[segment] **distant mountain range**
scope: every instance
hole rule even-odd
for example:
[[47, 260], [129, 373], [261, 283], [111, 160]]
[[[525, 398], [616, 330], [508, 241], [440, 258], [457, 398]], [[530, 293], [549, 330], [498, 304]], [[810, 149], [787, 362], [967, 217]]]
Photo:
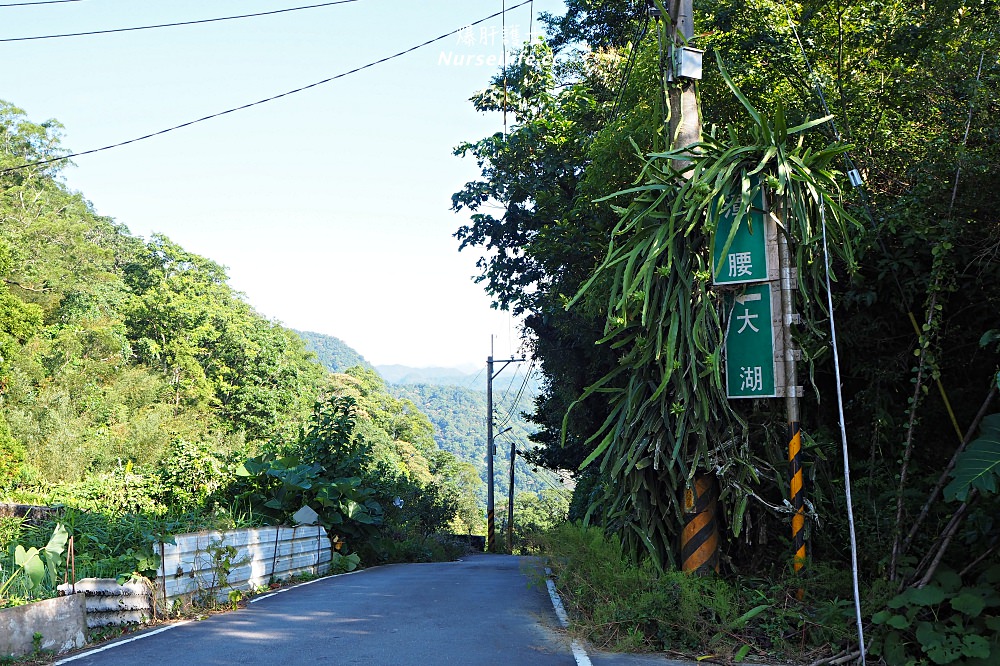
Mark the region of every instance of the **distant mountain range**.
[[[485, 451], [486, 363], [478, 370], [439, 367], [419, 368], [401, 365], [372, 366], [360, 354], [336, 337], [310, 332], [297, 332], [325, 367], [334, 372], [341, 372], [357, 364], [375, 368], [387, 383], [390, 393], [399, 398], [409, 399], [430, 418], [435, 427], [435, 439], [439, 447], [476, 466], [485, 481], [486, 475]], [[513, 364], [503, 369], [498, 363], [494, 369], [494, 394], [497, 429], [497, 456], [494, 467], [497, 492], [501, 497], [507, 493], [509, 466], [509, 448], [512, 441], [520, 449], [528, 446], [527, 436], [535, 428], [520, 415], [533, 409], [533, 398], [539, 391], [538, 375], [529, 378], [527, 382], [521, 364]], [[519, 457], [515, 470], [517, 490], [538, 492], [548, 487], [556, 487], [558, 480], [550, 471], [533, 469]]]
[[[392, 384], [429, 384], [471, 387], [477, 380], [476, 372], [470, 373], [456, 368], [436, 367], [418, 368], [396, 364], [392, 365], [382, 365], [374, 366], [386, 382]], [[485, 375], [485, 366], [481, 374]]]

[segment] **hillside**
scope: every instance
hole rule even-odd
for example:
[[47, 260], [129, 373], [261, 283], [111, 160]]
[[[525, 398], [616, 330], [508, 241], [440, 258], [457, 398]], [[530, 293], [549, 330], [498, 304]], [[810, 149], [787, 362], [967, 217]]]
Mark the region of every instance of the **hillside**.
[[[399, 365], [383, 365], [375, 368], [386, 382], [389, 393], [398, 399], [409, 401], [429, 418], [434, 427], [434, 439], [439, 448], [456, 456], [459, 460], [473, 464], [484, 482], [487, 478], [485, 413], [486, 407], [485, 372], [467, 373], [455, 368], [421, 368]], [[533, 397], [537, 392], [537, 381], [532, 377], [525, 385], [524, 374], [509, 368], [495, 383], [496, 444], [497, 456], [494, 461], [495, 490], [497, 505], [506, 502], [509, 484], [509, 456], [511, 440], [519, 447], [527, 446], [533, 426], [525, 421], [521, 413], [534, 411]], [[360, 359], [360, 364], [370, 367], [360, 354], [335, 337], [316, 333], [300, 333], [309, 349], [315, 351], [323, 365], [332, 371], [343, 372], [342, 363], [350, 359]], [[556, 476], [547, 470], [536, 469], [519, 457], [515, 466], [515, 491], [538, 493], [545, 489], [561, 487]], [[482, 486], [478, 491], [485, 506], [486, 488]], [[320, 354], [318, 350], [330, 350], [331, 354]]]
[[[307, 501], [345, 534], [352, 520], [373, 526], [396, 497], [407, 499], [410, 514], [397, 512], [395, 530], [422, 520], [422, 530], [449, 528], [456, 510], [466, 529], [477, 529], [475, 470], [435, 446], [431, 422], [408, 402], [390, 397], [384, 383], [359, 354], [336, 338], [288, 330], [261, 315], [231, 286], [225, 269], [213, 260], [193, 253], [160, 234], [145, 242], [111, 219], [96, 215], [86, 198], [64, 187], [57, 164], [3, 172], [5, 168], [43, 159], [60, 150], [53, 124], [34, 124], [18, 109], [0, 101], [0, 500], [63, 505], [94, 511], [156, 515], [172, 512], [194, 515], [234, 507], [281, 521]], [[356, 479], [349, 511], [318, 492], [324, 480]], [[127, 488], [111, 493], [127, 476]]]
[[[471, 462], [480, 472], [481, 478], [486, 479], [486, 430], [485, 426], [486, 400], [485, 391], [461, 387], [425, 384], [389, 385], [389, 391], [395, 396], [412, 401], [420, 411], [426, 414], [435, 427], [435, 440], [440, 448], [453, 454], [461, 460]], [[523, 418], [522, 413], [533, 411], [533, 398], [525, 391], [515, 403], [517, 385], [508, 392], [498, 391], [495, 404], [496, 424], [494, 471], [496, 500], [498, 506], [506, 501], [509, 484], [509, 464], [510, 446], [512, 441], [519, 450], [529, 445], [528, 437], [534, 427]], [[558, 479], [552, 472], [534, 467], [518, 456], [515, 467], [515, 491], [537, 493], [550, 488], [561, 488]]]
[[313, 332], [294, 330], [305, 343], [306, 349], [315, 354], [317, 362], [332, 372], [343, 372], [349, 368], [359, 365], [368, 368], [372, 368], [371, 364], [367, 362], [362, 355], [338, 338], [329, 335]]

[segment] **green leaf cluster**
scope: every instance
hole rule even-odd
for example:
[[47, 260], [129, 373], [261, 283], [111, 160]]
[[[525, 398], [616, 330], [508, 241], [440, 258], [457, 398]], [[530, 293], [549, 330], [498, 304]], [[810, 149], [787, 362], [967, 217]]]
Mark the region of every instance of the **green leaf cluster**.
[[940, 571], [934, 581], [926, 586], [909, 588], [889, 601], [886, 609], [875, 614], [871, 620], [881, 628], [871, 653], [883, 657], [888, 663], [915, 666], [925, 664], [959, 664], [974, 666], [994, 663], [1000, 652], [1000, 599], [996, 586], [1000, 579], [1000, 566], [994, 565], [982, 574], [977, 585], [963, 586], [960, 578], [953, 570]]

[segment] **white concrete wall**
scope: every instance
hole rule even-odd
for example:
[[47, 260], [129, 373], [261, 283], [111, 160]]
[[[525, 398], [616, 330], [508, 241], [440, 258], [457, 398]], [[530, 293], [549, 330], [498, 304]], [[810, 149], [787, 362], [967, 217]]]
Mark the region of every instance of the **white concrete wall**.
[[[328, 572], [331, 555], [331, 543], [323, 527], [310, 525], [293, 527], [286, 526], [183, 534], [175, 537], [175, 544], [162, 544], [162, 562], [157, 574], [158, 604], [160, 610], [168, 610], [175, 600], [187, 600], [202, 594], [211, 594], [213, 589], [217, 600], [225, 601], [231, 588], [246, 591], [254, 587], [266, 586], [271, 580], [283, 580], [302, 573], [320, 575]], [[213, 569], [211, 548], [232, 545], [238, 550], [232, 561], [240, 564], [232, 568], [227, 582], [217, 580]]]

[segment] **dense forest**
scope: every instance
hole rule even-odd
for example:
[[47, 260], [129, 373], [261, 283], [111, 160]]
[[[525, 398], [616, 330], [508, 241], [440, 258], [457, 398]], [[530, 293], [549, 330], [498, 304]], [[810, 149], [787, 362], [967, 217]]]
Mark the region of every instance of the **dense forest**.
[[[336, 373], [321, 366], [300, 335], [260, 315], [229, 284], [225, 268], [159, 235], [143, 241], [114, 220], [96, 215], [82, 195], [69, 191], [60, 177], [61, 162], [11, 169], [61, 155], [57, 122], [33, 123], [16, 106], [0, 101], [0, 502], [60, 507], [54, 518], [76, 539], [78, 574], [127, 575], [155, 568], [154, 539], [183, 531], [283, 522], [307, 503], [334, 537], [350, 539], [353, 563], [441, 558], [460, 551], [441, 535], [474, 533], [482, 528], [481, 483], [476, 468], [435, 445], [432, 423], [411, 402], [393, 397], [380, 377], [354, 351], [332, 338], [321, 339], [323, 361], [335, 364]], [[43, 546], [50, 532], [3, 513], [0, 517], [1, 606], [55, 590], [19, 576], [22, 546]]]
[[[572, 516], [600, 527], [633, 559], [665, 570], [678, 567], [685, 494], [703, 476], [718, 494], [722, 574], [745, 584], [759, 578], [804, 588], [803, 614], [770, 622], [807, 623], [834, 599], [850, 598], [852, 562], [831, 324], [835, 315], [844, 407], [845, 440], [853, 479], [864, 622], [874, 624], [873, 653], [892, 663], [990, 663], [999, 656], [995, 587], [998, 577], [997, 414], [1000, 281], [1000, 134], [1000, 53], [996, 1], [734, 3], [695, 2], [694, 45], [706, 51], [702, 78], [694, 84], [669, 79], [671, 47], [665, 21], [651, 19], [645, 4], [623, 0], [568, 1], [565, 15], [546, 17], [547, 39], [533, 44], [471, 99], [478, 111], [506, 113], [509, 130], [459, 145], [455, 155], [477, 161], [482, 175], [453, 194], [454, 209], [471, 215], [455, 235], [465, 248], [485, 252], [479, 279], [498, 306], [526, 316], [526, 337], [547, 381], [531, 418], [538, 427], [533, 462], [578, 471]], [[711, 236], [724, 205], [746, 216], [762, 187], [777, 203], [799, 272], [794, 341], [801, 351], [803, 470], [808, 505], [789, 504], [788, 434], [782, 400], [727, 400], [720, 367], [726, 319], [722, 290], [712, 286]], [[695, 87], [703, 125], [699, 143], [671, 145], [681, 109], [672, 101], [684, 85]], [[808, 561], [793, 562], [791, 515], [806, 519]], [[826, 265], [832, 269], [832, 311], [827, 307]], [[806, 567], [794, 583], [785, 579], [793, 564]]]

